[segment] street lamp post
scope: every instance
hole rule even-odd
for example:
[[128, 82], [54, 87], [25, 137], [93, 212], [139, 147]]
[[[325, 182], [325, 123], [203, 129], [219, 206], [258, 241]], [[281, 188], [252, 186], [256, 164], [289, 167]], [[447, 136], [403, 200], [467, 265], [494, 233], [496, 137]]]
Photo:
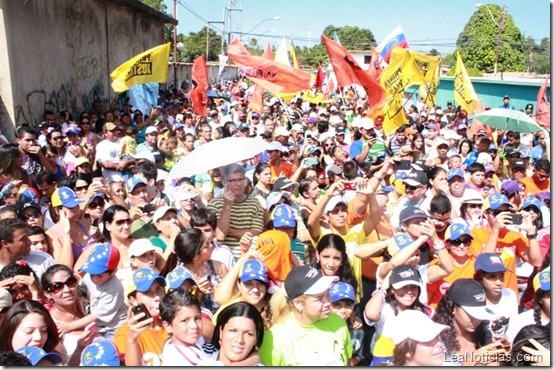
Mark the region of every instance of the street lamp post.
[[307, 28], [305, 29], [308, 33], [308, 49], [312, 48], [311, 47], [311, 32], [315, 30], [312, 28]]
[[475, 4], [477, 8], [481, 8], [483, 6], [487, 9], [490, 16], [495, 25], [498, 27], [498, 35], [496, 49], [495, 53], [494, 74], [495, 80], [497, 76], [498, 64], [498, 63], [500, 48], [502, 39], [501, 39], [503, 23], [504, 21], [506, 7], [507, 6], [503, 5], [501, 14], [500, 18], [500, 22], [497, 23], [488, 5], [479, 4]]
[[247, 34], [251, 34], [255, 29], [263, 23], [270, 20], [279, 20], [282, 18], [279, 16], [273, 16], [275, 17], [267, 18], [262, 20], [248, 32], [247, 33]]
[[210, 24], [226, 24], [222, 21], [208, 21], [207, 23], [207, 27], [206, 46], [206, 61], [209, 61], [209, 38], [210, 28]]

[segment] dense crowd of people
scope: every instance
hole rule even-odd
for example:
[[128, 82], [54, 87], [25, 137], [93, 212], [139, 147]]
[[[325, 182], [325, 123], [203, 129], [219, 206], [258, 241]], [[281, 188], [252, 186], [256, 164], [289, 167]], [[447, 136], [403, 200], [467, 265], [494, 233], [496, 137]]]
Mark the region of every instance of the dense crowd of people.
[[[550, 131], [531, 133], [497, 130], [481, 124], [451, 102], [430, 108], [419, 102], [406, 101], [406, 123], [387, 136], [383, 130], [383, 115], [371, 114], [367, 100], [349, 88], [315, 105], [296, 96], [289, 101], [265, 95], [261, 113], [249, 108], [249, 87], [241, 80], [214, 86], [226, 98], [210, 99], [205, 118], [191, 107], [186, 83], [172, 92], [162, 92], [157, 106], [146, 112], [117, 99], [108, 107], [98, 100], [74, 117], [70, 112], [44, 112], [43, 122], [37, 128], [24, 124], [15, 128], [15, 143], [0, 137], [0, 332], [0, 365], [138, 366], [371, 365], [420, 366], [461, 365], [550, 365]], [[243, 137], [266, 142], [267, 149], [251, 158], [178, 179], [168, 176], [173, 167], [203, 145], [230, 137]], [[514, 110], [507, 95], [501, 107]], [[533, 116], [533, 104], [526, 105], [526, 114]]]

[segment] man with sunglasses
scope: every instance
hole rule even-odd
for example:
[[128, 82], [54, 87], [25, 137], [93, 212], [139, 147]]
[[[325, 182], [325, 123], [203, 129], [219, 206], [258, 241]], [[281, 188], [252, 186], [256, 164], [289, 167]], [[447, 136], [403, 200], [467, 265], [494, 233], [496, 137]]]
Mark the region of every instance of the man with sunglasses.
[[48, 267], [53, 266], [56, 262], [50, 254], [38, 251], [31, 251], [31, 242], [26, 224], [21, 220], [16, 218], [0, 219], [0, 269], [19, 260], [25, 260], [37, 275], [39, 280]]
[[391, 223], [395, 230], [399, 230], [400, 228], [399, 216], [401, 211], [405, 208], [410, 206], [419, 208], [427, 212], [430, 199], [427, 195], [428, 183], [427, 175], [423, 171], [411, 170], [406, 177], [402, 181], [404, 185], [405, 198], [401, 199], [397, 205], [394, 212], [391, 217]]
[[39, 205], [32, 203], [26, 203], [20, 207], [18, 216], [19, 215], [20, 219], [24, 221], [28, 227], [38, 227], [43, 228], [43, 219], [40, 207]]
[[[470, 253], [474, 255], [481, 253], [495, 253], [500, 256], [504, 264], [508, 269], [505, 276], [505, 287], [511, 289], [518, 295], [518, 289], [516, 272], [516, 256], [538, 268], [542, 266], [543, 258], [537, 238], [537, 230], [535, 225], [531, 221], [529, 215], [523, 216], [523, 221], [521, 225], [513, 225], [511, 211], [512, 207], [505, 195], [501, 194], [492, 194], [486, 199], [484, 204], [485, 216], [488, 222], [487, 225], [471, 230], [471, 234], [479, 243], [470, 247]], [[507, 228], [508, 225], [512, 225], [526, 232], [527, 238], [520, 233]]]

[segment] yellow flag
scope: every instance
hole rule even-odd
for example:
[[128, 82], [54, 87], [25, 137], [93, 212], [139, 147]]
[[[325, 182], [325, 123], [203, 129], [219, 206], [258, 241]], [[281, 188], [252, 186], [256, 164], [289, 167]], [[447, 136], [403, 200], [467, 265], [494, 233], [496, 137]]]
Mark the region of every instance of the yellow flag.
[[291, 44], [290, 53], [292, 61], [292, 64], [294, 68], [299, 68], [298, 61], [292, 39], [291, 40]]
[[434, 106], [439, 80], [439, 58], [415, 52], [397, 46], [392, 49], [390, 63], [383, 71], [380, 77], [380, 81], [381, 85], [385, 90], [387, 96], [384, 108], [385, 116], [383, 126], [385, 134], [393, 133], [402, 125], [408, 122], [403, 105], [403, 98], [405, 89], [410, 86], [416, 84], [420, 84], [420, 92], [426, 103], [430, 107]]
[[454, 98], [457, 103], [464, 109], [465, 109], [468, 115], [472, 115], [477, 110], [479, 103], [477, 95], [473, 87], [464, 65], [462, 61], [459, 52], [457, 55], [457, 62], [455, 70], [454, 83]]
[[166, 83], [168, 76], [168, 67], [170, 48], [170, 42], [166, 44], [150, 49], [134, 57], [117, 67], [111, 74], [113, 90], [117, 93], [127, 91], [132, 85], [146, 83], [155, 82]]

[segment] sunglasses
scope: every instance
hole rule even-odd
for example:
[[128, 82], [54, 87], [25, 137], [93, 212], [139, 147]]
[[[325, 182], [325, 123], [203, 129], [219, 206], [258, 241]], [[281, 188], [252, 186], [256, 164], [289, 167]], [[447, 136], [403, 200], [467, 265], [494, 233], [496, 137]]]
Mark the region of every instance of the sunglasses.
[[98, 208], [99, 207], [104, 207], [105, 203], [104, 201], [100, 202], [94, 202], [90, 204], [89, 205], [88, 207], [93, 210]]
[[55, 282], [51, 284], [48, 288], [48, 291], [52, 293], [58, 293], [63, 290], [64, 286], [71, 288], [77, 287], [78, 281], [74, 276], [68, 278], [65, 282]]
[[345, 207], [338, 207], [328, 212], [335, 215], [343, 212], [346, 213], [348, 212], [348, 209]]
[[35, 211], [36, 212], [32, 212], [24, 214], [22, 217], [24, 220], [28, 220], [32, 218], [38, 218], [40, 215], [40, 213]]
[[52, 137], [52, 140], [57, 141], [63, 140], [63, 136], [55, 136], [57, 137]]
[[481, 208], [484, 206], [481, 204], [470, 204], [472, 203], [468, 204], [468, 208]]
[[422, 186], [411, 186], [413, 185], [404, 184], [404, 188], [407, 190], [412, 190], [414, 191], [421, 187]]
[[116, 220], [114, 221], [117, 226], [121, 226], [125, 224], [130, 225], [132, 223], [130, 218], [126, 218], [128, 219]]
[[450, 244], [455, 247], [458, 247], [462, 245], [462, 244], [465, 246], [469, 246], [471, 243], [471, 239], [469, 238], [461, 238], [454, 240], [450, 240]]
[[76, 187], [73, 189], [76, 191], [81, 191], [86, 190], [88, 189], [88, 185], [84, 185], [86, 186], [82, 186]]
[[81, 124], [90, 124], [90, 122], [88, 121], [82, 121]]

